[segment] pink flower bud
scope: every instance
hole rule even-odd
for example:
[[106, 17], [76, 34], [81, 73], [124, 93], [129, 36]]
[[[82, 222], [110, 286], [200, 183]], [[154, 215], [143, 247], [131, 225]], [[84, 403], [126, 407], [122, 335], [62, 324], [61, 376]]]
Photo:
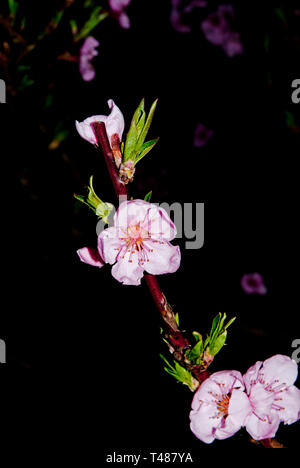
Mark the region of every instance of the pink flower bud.
[[95, 122], [104, 122], [105, 124], [106, 130], [110, 144], [111, 144], [111, 139], [114, 134], [118, 135], [121, 142], [125, 124], [123, 115], [112, 99], [107, 102], [111, 112], [108, 116], [104, 115], [96, 115], [88, 118], [81, 122], [76, 121], [76, 127], [78, 132], [80, 136], [89, 142], [95, 145], [97, 144], [96, 138], [92, 129], [91, 124]]

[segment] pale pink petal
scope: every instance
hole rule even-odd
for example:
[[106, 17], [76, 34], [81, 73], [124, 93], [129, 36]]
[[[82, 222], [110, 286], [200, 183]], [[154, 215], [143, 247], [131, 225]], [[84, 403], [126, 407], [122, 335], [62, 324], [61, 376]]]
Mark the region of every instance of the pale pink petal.
[[283, 385], [288, 386], [293, 385], [297, 377], [298, 371], [298, 367], [295, 361], [290, 358], [290, 357], [282, 355], [276, 355], [264, 361], [263, 365], [259, 372], [259, 378], [264, 380], [266, 384], [271, 385], [272, 389], [276, 392], [279, 387]]
[[204, 442], [208, 444], [212, 442], [215, 438], [215, 432], [216, 428], [220, 423], [220, 419], [215, 417], [216, 413], [216, 409], [213, 405], [206, 403], [201, 403], [200, 408], [196, 411], [192, 410], [190, 413], [190, 426], [191, 430], [197, 438]]
[[217, 428], [215, 433], [216, 439], [225, 439], [235, 434], [244, 424], [247, 417], [252, 413], [252, 409], [249, 400], [247, 396], [243, 391], [239, 390], [233, 390], [230, 399], [228, 411], [228, 416], [223, 420], [221, 425]]
[[102, 231], [98, 237], [98, 248], [101, 256], [106, 263], [114, 264], [118, 255], [124, 244], [119, 237], [118, 230], [114, 227], [110, 227]]
[[254, 365], [250, 367], [246, 373], [244, 374], [243, 379], [246, 387], [247, 393], [250, 393], [251, 387], [256, 383], [258, 375], [259, 370], [261, 367], [263, 363], [261, 361], [257, 361]]
[[280, 420], [289, 425], [299, 420], [300, 418], [300, 390], [294, 386], [289, 387], [288, 390], [276, 394], [273, 406], [274, 407], [278, 408]]
[[112, 268], [112, 276], [120, 282], [126, 285], [139, 285], [144, 272], [143, 268], [139, 265], [137, 260], [137, 256], [132, 256], [128, 250], [125, 255], [119, 256], [118, 260]]
[[79, 69], [81, 74], [84, 81], [90, 81], [94, 78], [96, 73], [94, 68], [92, 64], [92, 59], [99, 53], [96, 49], [99, 45], [99, 43], [94, 37], [90, 36], [85, 39], [85, 41], [80, 49], [79, 58]]
[[152, 204], [139, 199], [135, 199], [137, 200], [133, 200], [122, 202], [114, 216], [114, 225], [118, 228], [122, 228], [127, 229], [127, 227], [131, 225], [135, 225], [139, 223], [144, 223], [146, 217], [148, 212], [152, 205]]
[[119, 23], [122, 28], [125, 29], [129, 29], [130, 27], [130, 20], [128, 16], [125, 12], [124, 12], [120, 14], [118, 20], [119, 18]]
[[246, 429], [253, 439], [260, 440], [274, 437], [278, 429], [280, 421], [277, 413], [271, 413], [266, 420], [262, 420], [257, 417], [253, 412], [251, 415], [246, 418], [245, 425]]
[[111, 111], [110, 115], [96, 115], [89, 117], [82, 122], [76, 121], [76, 127], [78, 132], [81, 137], [93, 144], [96, 145], [97, 141], [93, 130], [91, 124], [95, 122], [104, 122], [105, 124], [109, 142], [111, 142], [111, 136], [117, 133], [121, 142], [124, 129], [124, 118], [119, 108], [115, 105], [114, 101], [110, 99], [108, 102], [109, 107]]
[[91, 123], [98, 122], [103, 122], [105, 123], [107, 119], [107, 116], [101, 115], [97, 115], [89, 117], [82, 122], [78, 122], [78, 121], [75, 122], [76, 128], [80, 136], [92, 144], [96, 145], [97, 141], [95, 135], [91, 126]]
[[104, 264], [104, 263], [97, 249], [86, 247], [85, 247], [78, 250], [77, 249], [77, 253], [81, 261], [90, 265], [99, 267], [101, 268]]
[[232, 420], [232, 424], [243, 426], [245, 422], [246, 417], [252, 413], [252, 409], [250, 401], [245, 392], [241, 391], [241, 389], [233, 389], [231, 393], [230, 402], [229, 400], [228, 417]]
[[213, 395], [219, 395], [221, 399], [222, 394], [220, 388], [220, 386], [215, 382], [211, 378], [206, 379], [200, 386], [194, 395], [191, 406], [193, 410], [197, 411], [200, 407], [203, 401], [204, 402], [208, 404], [215, 404], [216, 397]]
[[233, 388], [238, 389], [244, 390], [243, 378], [242, 377], [241, 373], [238, 371], [233, 370], [229, 371], [218, 371], [211, 375], [209, 379], [217, 383], [220, 389], [221, 387], [223, 393], [230, 393]]
[[265, 390], [264, 386], [259, 383], [253, 385], [249, 394], [248, 395], [254, 410], [255, 414], [262, 419], [266, 418], [271, 412], [273, 402], [274, 398], [274, 393], [269, 391]]
[[153, 204], [150, 204], [148, 213], [143, 225], [151, 235], [151, 238], [160, 240], [161, 239], [170, 241], [176, 237], [177, 232], [175, 224], [171, 220], [165, 209], [164, 209]]
[[165, 241], [162, 242], [149, 240], [144, 242], [144, 248], [146, 257], [147, 255], [147, 260], [144, 265], [145, 270], [149, 273], [155, 275], [170, 273], [174, 273], [178, 269], [180, 265], [181, 258], [180, 247], [171, 245], [169, 242]]
[[123, 115], [119, 108], [118, 108], [112, 99], [108, 100], [108, 105], [111, 111], [110, 115], [107, 118], [106, 125], [106, 129], [109, 140], [110, 141], [112, 135], [117, 134], [119, 138], [120, 141], [122, 141], [122, 137], [125, 125], [125, 123]]

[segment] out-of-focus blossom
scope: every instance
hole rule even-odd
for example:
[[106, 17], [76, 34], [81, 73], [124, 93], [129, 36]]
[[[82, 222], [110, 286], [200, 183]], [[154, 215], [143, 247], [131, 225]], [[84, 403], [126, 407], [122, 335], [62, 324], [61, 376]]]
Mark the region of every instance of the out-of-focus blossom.
[[98, 51], [96, 49], [99, 45], [99, 43], [94, 37], [90, 36], [85, 39], [85, 40], [80, 50], [79, 57], [79, 68], [83, 81], [90, 81], [94, 79], [96, 73], [94, 68], [91, 62], [94, 57], [98, 55]]
[[244, 292], [248, 294], [258, 294], [263, 295], [267, 293], [267, 289], [264, 283], [263, 277], [258, 273], [250, 273], [242, 276], [241, 281], [241, 286]]
[[207, 2], [204, 0], [191, 0], [187, 2], [180, 0], [172, 0], [172, 6], [171, 10], [170, 19], [171, 24], [176, 31], [182, 33], [187, 33], [191, 32], [191, 28], [186, 22], [185, 16], [192, 12], [195, 8], [202, 8], [207, 6]]
[[221, 371], [213, 374], [201, 384], [194, 396], [192, 403], [192, 410], [190, 413], [190, 427], [193, 433], [201, 440], [206, 443], [211, 443], [215, 439], [225, 439], [232, 436], [242, 427], [247, 416], [251, 414], [251, 406], [248, 398], [244, 390], [244, 385], [242, 375], [237, 371]]
[[[98, 237], [98, 253], [100, 258], [96, 258], [97, 266], [101, 267], [100, 262], [112, 264], [112, 276], [120, 282], [129, 285], [139, 285], [145, 271], [155, 275], [175, 272], [179, 267], [181, 259], [179, 246], [174, 246], [169, 242], [176, 237], [176, 228], [164, 209], [143, 200], [130, 200], [122, 203], [114, 216], [114, 226], [104, 230]], [[80, 249], [78, 255], [82, 261], [95, 266], [95, 254], [90, 262], [90, 250]]]
[[110, 8], [113, 13], [117, 18], [121, 27], [125, 29], [131, 28], [130, 27], [130, 20], [126, 12], [126, 8], [128, 7], [131, 2], [131, 0], [109, 0], [109, 4]]
[[198, 147], [202, 147], [205, 146], [208, 141], [213, 135], [214, 132], [206, 127], [203, 123], [198, 123], [195, 130], [194, 137], [194, 146]]
[[232, 30], [231, 26], [234, 19], [234, 11], [232, 5], [220, 5], [216, 12], [210, 14], [201, 24], [201, 28], [207, 40], [215, 45], [221, 46], [227, 55], [230, 57], [243, 53], [243, 48], [239, 33]]
[[250, 435], [256, 440], [274, 437], [281, 421], [287, 424], [291, 424], [300, 419], [300, 390], [292, 384], [296, 381], [298, 370], [296, 362], [287, 356], [281, 355], [276, 355], [263, 362], [258, 361], [253, 366], [249, 368], [245, 375], [243, 376], [247, 394], [252, 408], [252, 413], [248, 415], [245, 421], [245, 426]]
[[111, 111], [108, 116], [104, 115], [96, 115], [88, 118], [81, 122], [76, 121], [76, 127], [78, 132], [80, 136], [89, 142], [95, 145], [97, 144], [96, 138], [92, 128], [91, 124], [95, 122], [104, 122], [105, 124], [107, 134], [110, 144], [113, 135], [117, 134], [121, 142], [125, 124], [123, 115], [112, 99], [108, 100], [108, 105]]

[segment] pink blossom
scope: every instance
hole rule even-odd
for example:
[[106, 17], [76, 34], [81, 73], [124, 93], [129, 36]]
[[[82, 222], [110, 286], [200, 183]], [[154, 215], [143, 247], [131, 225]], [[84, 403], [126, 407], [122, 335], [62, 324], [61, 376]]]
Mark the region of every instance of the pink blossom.
[[93, 37], [91, 36], [86, 38], [80, 50], [79, 59], [79, 69], [82, 77], [84, 81], [90, 81], [94, 79], [96, 73], [94, 68], [91, 63], [93, 58], [98, 55], [98, 51], [95, 48], [99, 46], [99, 42]]
[[118, 18], [120, 26], [125, 29], [131, 28], [130, 27], [130, 21], [128, 16], [126, 13], [126, 8], [128, 7], [131, 2], [131, 0], [109, 0], [109, 4], [110, 8], [117, 18]]
[[245, 421], [245, 426], [250, 435], [256, 440], [274, 437], [281, 421], [287, 424], [291, 424], [300, 419], [300, 390], [292, 384], [296, 381], [298, 370], [296, 362], [287, 356], [281, 355], [276, 355], [263, 362], [258, 361], [256, 364], [249, 368], [244, 377], [245, 388], [252, 407], [252, 413], [248, 415]]
[[76, 121], [76, 127], [78, 132], [80, 136], [89, 142], [95, 145], [97, 144], [96, 138], [92, 129], [91, 124], [95, 122], [105, 122], [106, 129], [110, 144], [111, 144], [111, 139], [114, 134], [118, 135], [121, 142], [125, 124], [123, 115], [112, 99], [108, 100], [108, 105], [111, 111], [111, 112], [108, 116], [104, 115], [96, 115], [88, 118], [81, 122]]
[[213, 374], [201, 384], [194, 396], [192, 403], [192, 410], [190, 413], [190, 427], [193, 433], [201, 440], [206, 443], [211, 443], [215, 439], [225, 439], [232, 436], [242, 427], [247, 416], [251, 414], [251, 406], [248, 398], [244, 390], [244, 385], [242, 375], [237, 371], [221, 371]]
[[[96, 261], [101, 266], [100, 262], [112, 264], [112, 276], [120, 282], [129, 285], [139, 285], [145, 271], [155, 275], [175, 272], [179, 267], [181, 258], [179, 246], [173, 246], [170, 242], [176, 235], [176, 228], [164, 209], [143, 200], [130, 200], [122, 203], [114, 216], [114, 226], [103, 230], [98, 238], [98, 249], [99, 257]], [[78, 254], [83, 262], [95, 265], [94, 257], [92, 261], [86, 250], [80, 249]]]
[[207, 7], [207, 1], [203, 0], [188, 0], [188, 2], [185, 0], [172, 0], [172, 8], [171, 10], [170, 21], [174, 29], [178, 32], [183, 33], [187, 33], [191, 32], [191, 28], [185, 21], [184, 17], [188, 14], [192, 13], [194, 9]]
[[87, 247], [85, 247], [78, 250], [77, 253], [81, 261], [88, 264], [102, 268], [101, 267], [105, 264], [99, 254], [98, 250], [96, 249], [91, 248]]
[[241, 286], [245, 293], [250, 294], [258, 294], [263, 295], [267, 293], [267, 289], [264, 283], [264, 281], [262, 277], [259, 273], [251, 273], [249, 274], [245, 274], [241, 279]]
[[213, 135], [213, 131], [207, 128], [204, 124], [200, 123], [196, 126], [194, 137], [194, 146], [198, 147], [202, 147], [205, 146], [208, 141]]
[[219, 6], [216, 12], [210, 14], [201, 24], [201, 28], [207, 40], [213, 44], [222, 47], [227, 55], [231, 57], [242, 53], [243, 49], [239, 33], [235, 32], [230, 28], [234, 18], [234, 13], [232, 5], [219, 5]]

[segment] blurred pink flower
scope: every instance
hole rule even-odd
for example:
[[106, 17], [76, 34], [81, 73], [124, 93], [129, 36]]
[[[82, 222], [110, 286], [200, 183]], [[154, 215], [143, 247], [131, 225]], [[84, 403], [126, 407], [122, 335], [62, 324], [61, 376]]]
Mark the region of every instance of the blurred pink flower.
[[281, 355], [276, 355], [263, 362], [258, 361], [256, 364], [249, 368], [243, 378], [246, 387], [246, 391], [252, 407], [252, 413], [248, 415], [245, 421], [246, 429], [255, 440], [259, 440], [274, 437], [281, 421], [287, 424], [291, 424], [300, 419], [300, 390], [293, 385], [297, 378], [298, 370], [296, 362], [287, 356]]
[[118, 135], [121, 142], [125, 124], [123, 115], [112, 99], [108, 100], [108, 105], [111, 111], [111, 112], [108, 116], [104, 115], [96, 115], [88, 118], [81, 122], [76, 121], [76, 127], [78, 132], [80, 136], [89, 142], [95, 145], [97, 144], [96, 138], [92, 129], [91, 124], [94, 122], [99, 122], [101, 121], [105, 123], [107, 133], [110, 144], [111, 144], [111, 139], [114, 134]]
[[202, 30], [207, 40], [215, 45], [221, 46], [227, 55], [230, 57], [243, 53], [243, 48], [239, 33], [232, 31], [231, 27], [234, 17], [234, 11], [232, 5], [219, 5], [219, 6], [216, 12], [210, 14], [201, 24]]
[[264, 283], [264, 281], [262, 277], [259, 273], [248, 273], [250, 274], [245, 274], [241, 279], [241, 286], [245, 293], [250, 294], [258, 294], [263, 295], [267, 293], [267, 289]]
[[83, 81], [90, 81], [94, 79], [96, 73], [94, 68], [91, 63], [93, 58], [98, 55], [98, 51], [95, 49], [99, 46], [99, 42], [93, 37], [91, 36], [86, 38], [80, 50], [79, 57], [79, 68]]
[[139, 285], [145, 271], [155, 275], [175, 272], [179, 267], [181, 259], [179, 246], [173, 246], [170, 242], [176, 235], [176, 228], [165, 210], [143, 200], [131, 200], [122, 202], [114, 217], [114, 226], [103, 230], [98, 238], [98, 256], [91, 258], [90, 250], [80, 249], [77, 253], [83, 262], [101, 267], [101, 262], [112, 264], [112, 276], [120, 282], [129, 285]]
[[172, 7], [171, 11], [170, 20], [171, 24], [176, 31], [182, 33], [187, 33], [191, 32], [190, 25], [186, 24], [184, 16], [190, 13], [197, 8], [202, 8], [207, 6], [207, 1], [203, 0], [188, 0], [188, 2], [180, 0], [172, 0]]
[[195, 130], [194, 139], [194, 146], [198, 147], [202, 147], [205, 146], [208, 141], [213, 135], [213, 131], [207, 128], [204, 124], [200, 123], [198, 123]]
[[130, 20], [127, 14], [126, 13], [126, 9], [129, 5], [131, 2], [131, 0], [109, 0], [109, 5], [112, 12], [114, 13], [118, 20], [121, 27], [125, 29], [131, 28], [130, 27]]
[[232, 436], [242, 427], [247, 416], [251, 414], [251, 406], [248, 398], [244, 390], [244, 385], [242, 375], [237, 371], [221, 371], [213, 374], [201, 384], [194, 396], [192, 403], [192, 410], [190, 413], [190, 427], [193, 433], [201, 440], [206, 443], [211, 443], [215, 439], [225, 439]]

